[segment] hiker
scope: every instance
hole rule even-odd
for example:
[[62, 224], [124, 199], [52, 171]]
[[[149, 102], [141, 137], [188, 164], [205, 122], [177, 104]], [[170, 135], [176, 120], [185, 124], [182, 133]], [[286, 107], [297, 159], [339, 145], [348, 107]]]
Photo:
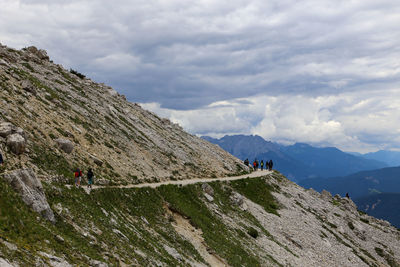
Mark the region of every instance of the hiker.
[[257, 165], [256, 167], [256, 161], [254, 161], [253, 164], [254, 170], [258, 170], [256, 169]]
[[88, 188], [92, 189], [93, 180], [94, 176], [93, 172], [91, 168], [90, 167], [87, 173], [88, 184]]
[[348, 192], [346, 194], [346, 198], [350, 199], [348, 198], [350, 198]]
[[269, 170], [272, 170], [273, 166], [273, 163], [271, 159], [269, 162]]
[[263, 171], [264, 165], [263, 159], [262, 161], [261, 159], [260, 168], [261, 166], [261, 171]]
[[82, 174], [82, 172], [78, 167], [74, 173], [75, 179], [75, 186], [77, 187], [81, 186], [80, 185]]
[[1, 151], [0, 153], [0, 165], [3, 165], [4, 162], [3, 157]]
[[247, 157], [246, 160], [244, 162], [245, 165], [248, 166], [249, 166], [249, 161]]

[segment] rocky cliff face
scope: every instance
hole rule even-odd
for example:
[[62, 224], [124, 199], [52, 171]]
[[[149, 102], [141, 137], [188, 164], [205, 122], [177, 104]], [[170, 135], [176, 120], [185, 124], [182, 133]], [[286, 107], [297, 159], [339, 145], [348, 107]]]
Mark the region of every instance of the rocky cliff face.
[[[235, 173], [245, 168], [239, 160], [215, 146], [183, 131], [181, 127], [142, 109], [139, 105], [126, 101], [125, 97], [106, 85], [96, 83], [75, 71], [67, 71], [61, 66], [51, 62], [45, 51], [31, 47], [17, 51], [0, 45], [0, 120], [2, 131], [0, 144], [7, 163], [7, 169], [14, 169], [23, 166], [33, 168], [43, 177], [71, 175], [73, 169], [78, 167], [85, 170], [89, 167], [95, 168], [95, 172], [98, 178], [117, 183], [135, 183], [146, 179], [148, 181], [202, 177], [222, 176]], [[13, 135], [18, 129], [22, 129], [26, 136]]]

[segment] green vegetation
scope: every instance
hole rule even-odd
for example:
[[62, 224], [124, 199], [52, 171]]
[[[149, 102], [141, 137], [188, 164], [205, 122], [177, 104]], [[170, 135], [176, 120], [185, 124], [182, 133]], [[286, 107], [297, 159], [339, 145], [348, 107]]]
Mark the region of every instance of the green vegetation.
[[279, 206], [270, 192], [277, 191], [274, 187], [266, 183], [263, 178], [255, 178], [250, 180], [248, 179], [237, 180], [230, 183], [233, 188], [241, 194], [245, 196], [252, 201], [260, 205], [268, 212], [279, 216], [278, 211]]
[[81, 79], [84, 79], [86, 76], [81, 73], [78, 72], [78, 71], [71, 69], [70, 68], [70, 73], [71, 73], [77, 76]]
[[72, 167], [65, 158], [61, 155], [57, 155], [54, 151], [45, 149], [35, 144], [32, 148], [32, 162], [38, 166], [38, 167], [47, 171], [52, 171], [57, 174], [72, 178]]

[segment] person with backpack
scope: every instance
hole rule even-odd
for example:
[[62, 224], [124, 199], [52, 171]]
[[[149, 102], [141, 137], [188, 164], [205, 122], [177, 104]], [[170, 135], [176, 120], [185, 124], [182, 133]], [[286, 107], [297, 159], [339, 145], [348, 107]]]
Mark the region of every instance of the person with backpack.
[[253, 167], [255, 171], [257, 170], [256, 167], [256, 161], [253, 162]]
[[264, 165], [264, 163], [262, 159], [260, 163], [261, 171], [263, 171]]
[[269, 162], [269, 170], [271, 171], [273, 167], [273, 162], [271, 159]]
[[88, 184], [88, 188], [92, 189], [93, 180], [94, 176], [93, 172], [91, 168], [90, 167], [87, 173]]
[[246, 160], [244, 162], [245, 165], [248, 166], [249, 166], [249, 161], [247, 157]]
[[82, 171], [78, 168], [77, 169], [74, 173], [75, 179], [75, 186], [78, 187], [80, 186], [81, 179], [82, 175]]

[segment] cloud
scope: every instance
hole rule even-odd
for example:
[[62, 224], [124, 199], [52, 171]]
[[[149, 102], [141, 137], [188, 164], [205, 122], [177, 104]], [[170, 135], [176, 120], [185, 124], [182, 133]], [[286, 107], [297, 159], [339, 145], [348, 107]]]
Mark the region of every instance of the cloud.
[[[282, 143], [305, 142], [318, 146], [335, 146], [347, 151], [367, 151], [400, 147], [399, 139], [400, 129], [399, 125], [400, 117], [400, 100], [396, 98], [399, 90], [390, 90], [383, 95], [379, 91], [348, 92], [336, 95], [327, 95], [315, 97], [300, 95], [283, 95], [272, 97], [266, 95], [244, 99], [212, 103], [208, 107], [194, 110], [176, 110], [161, 108], [159, 104], [142, 104], [145, 108], [169, 118], [181, 125], [190, 132], [205, 135], [220, 137], [226, 134], [258, 134], [266, 139]], [[246, 104], [238, 104], [245, 100]]]
[[[395, 93], [399, 92], [400, 66], [398, 60], [400, 41], [398, 26], [400, 22], [400, 6], [396, 0], [357, 0], [353, 1], [297, 0], [233, 0], [228, 3], [208, 0], [192, 1], [134, 0], [99, 1], [81, 0], [58, 1], [42, 0], [0, 0], [0, 34], [2, 43], [17, 48], [33, 45], [46, 49], [52, 59], [68, 68], [73, 68], [97, 81], [109, 84], [135, 102], [145, 103], [154, 110], [166, 113], [171, 118], [180, 122], [192, 132], [220, 135], [227, 133], [255, 133], [284, 142], [307, 141], [315, 143], [369, 148], [398, 146], [398, 133], [389, 123], [399, 124]], [[195, 114], [199, 111], [207, 111], [207, 114]], [[385, 137], [382, 131], [388, 131]]]

